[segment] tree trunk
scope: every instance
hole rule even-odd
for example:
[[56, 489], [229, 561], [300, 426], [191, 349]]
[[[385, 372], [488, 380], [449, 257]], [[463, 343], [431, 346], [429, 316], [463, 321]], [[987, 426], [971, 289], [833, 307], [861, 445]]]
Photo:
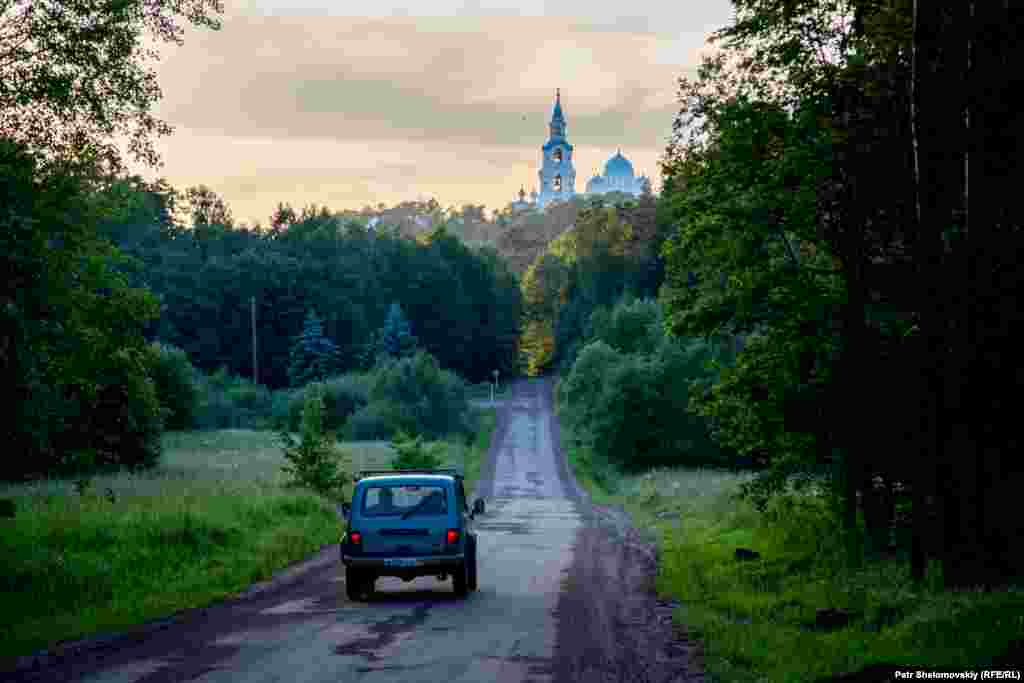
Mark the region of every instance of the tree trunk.
[[[956, 115], [950, 125], [947, 83], [949, 57], [943, 41], [949, 39], [949, 18], [943, 4], [914, 0], [912, 89], [911, 108], [916, 204], [916, 232], [914, 249], [920, 310], [919, 329], [921, 347], [920, 370], [924, 388], [919, 473], [920, 486], [915, 482], [915, 507], [925, 502], [934, 489], [941, 499], [940, 509], [948, 516], [955, 513], [955, 484], [940, 427], [945, 421], [944, 368], [949, 359], [948, 313], [946, 307], [947, 292], [943, 259], [943, 235], [952, 220], [960, 189], [953, 179], [959, 157], [952, 152], [950, 134], [956, 132]], [[940, 529], [933, 529], [928, 505], [923, 509], [914, 511], [916, 544], [924, 544], [915, 547], [913, 572], [916, 578], [921, 579], [930, 552], [928, 540], [941, 536], [948, 526], [939, 521]], [[952, 538], [942, 538], [943, 559], [949, 561]]]

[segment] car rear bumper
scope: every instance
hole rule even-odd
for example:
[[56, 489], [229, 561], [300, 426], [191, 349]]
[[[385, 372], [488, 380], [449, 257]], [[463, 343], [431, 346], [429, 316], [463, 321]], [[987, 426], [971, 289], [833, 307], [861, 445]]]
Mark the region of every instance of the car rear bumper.
[[[364, 557], [341, 554], [341, 561], [344, 566], [356, 569], [370, 570], [383, 575], [391, 574], [402, 575], [413, 573], [431, 574], [445, 572], [449, 573], [461, 567], [465, 559], [465, 555], [460, 553], [452, 555], [419, 557], [386, 558], [380, 557]], [[415, 561], [415, 565], [409, 566], [392, 564], [388, 560]]]

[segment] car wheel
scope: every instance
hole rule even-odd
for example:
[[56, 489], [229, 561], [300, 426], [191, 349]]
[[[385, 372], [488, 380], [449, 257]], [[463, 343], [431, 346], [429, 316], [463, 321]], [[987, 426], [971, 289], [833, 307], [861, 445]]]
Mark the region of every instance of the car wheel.
[[476, 591], [478, 587], [477, 556], [476, 542], [472, 540], [469, 544], [469, 552], [467, 576], [468, 591]]
[[462, 564], [462, 565], [453, 575], [453, 586], [456, 596], [461, 597], [465, 597], [468, 592], [468, 560]]
[[345, 576], [346, 592], [347, 596], [350, 600], [357, 601], [361, 600], [365, 594], [371, 593], [373, 586], [373, 580], [365, 576], [361, 571], [347, 567]]

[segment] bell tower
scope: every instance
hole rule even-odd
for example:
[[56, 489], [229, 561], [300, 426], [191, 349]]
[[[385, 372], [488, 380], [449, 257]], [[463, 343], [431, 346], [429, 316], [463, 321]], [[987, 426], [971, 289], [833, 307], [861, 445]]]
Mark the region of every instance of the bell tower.
[[538, 205], [544, 206], [552, 201], [566, 200], [575, 195], [575, 171], [572, 161], [573, 146], [568, 143], [566, 136], [566, 123], [560, 100], [560, 89], [556, 89], [556, 100], [549, 128], [549, 138], [542, 148], [542, 163], [538, 174], [540, 185]]

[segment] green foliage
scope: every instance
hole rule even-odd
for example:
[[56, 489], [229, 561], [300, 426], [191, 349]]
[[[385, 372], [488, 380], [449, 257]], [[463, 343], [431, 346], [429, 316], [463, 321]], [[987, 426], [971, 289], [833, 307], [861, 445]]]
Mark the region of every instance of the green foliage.
[[414, 354], [417, 346], [417, 341], [411, 330], [411, 326], [401, 307], [397, 302], [393, 302], [390, 307], [384, 325], [379, 333], [379, 354], [386, 358], [404, 358]]
[[375, 372], [369, 396], [371, 405], [384, 403], [389, 406], [374, 408], [378, 415], [387, 415], [393, 429], [439, 438], [449, 434], [463, 434], [468, 432], [467, 418], [468, 406], [464, 381], [452, 372], [441, 369], [434, 356], [419, 350], [413, 357], [390, 361], [380, 366]]
[[[316, 310], [321, 318], [321, 335], [338, 346], [331, 368], [314, 370], [309, 377], [321, 380], [344, 370], [372, 368], [377, 355], [380, 329], [384, 326], [391, 302], [399, 304], [420, 345], [446, 367], [474, 381], [485, 380], [496, 367], [508, 376], [515, 367], [521, 296], [515, 276], [492, 249], [470, 250], [450, 236], [440, 235], [420, 243], [378, 232], [329, 229], [340, 220], [338, 213], [322, 220], [323, 206], [308, 220], [323, 224], [310, 235], [286, 237], [281, 231], [263, 233], [217, 222], [231, 222], [216, 198], [206, 197], [196, 209], [201, 215], [201, 229], [181, 229], [165, 224], [165, 209], [173, 204], [170, 190], [126, 180], [105, 200], [116, 215], [105, 222], [104, 230], [143, 264], [146, 271], [129, 275], [134, 283], [151, 288], [163, 301], [161, 317], [146, 328], [146, 335], [183, 349], [196, 366], [209, 374], [225, 363], [231, 374], [252, 376], [251, 300], [255, 298], [259, 382], [273, 389], [302, 385], [304, 377], [289, 378], [295, 336], [304, 334], [306, 311]], [[305, 354], [298, 370], [310, 370], [308, 359], [322, 354]]]
[[[249, 378], [228, 375], [226, 368], [222, 368], [212, 375], [205, 376], [198, 372], [195, 376], [199, 394], [198, 405], [193, 426], [200, 430], [258, 428], [274, 425], [273, 417], [274, 413], [274, 397], [268, 389], [261, 385], [254, 385]], [[294, 428], [298, 429], [300, 410], [294, 423]]]
[[634, 469], [658, 463], [722, 464], [726, 457], [711, 439], [710, 424], [705, 418], [692, 412], [689, 405], [694, 388], [701, 388], [714, 372], [708, 367], [712, 356], [710, 347], [699, 339], [686, 342], [663, 336], [657, 304], [647, 300], [635, 300], [626, 295], [610, 310], [600, 308], [593, 314], [590, 327], [594, 340], [585, 345], [558, 390], [562, 416], [587, 444], [594, 461]]
[[194, 427], [199, 403], [199, 391], [196, 379], [196, 371], [184, 351], [175, 347], [155, 342], [150, 346], [155, 354], [148, 373], [154, 382], [158, 398], [165, 414], [165, 428], [171, 430], [184, 430]]
[[29, 655], [53, 644], [125, 630], [186, 609], [199, 608], [230, 597], [338, 540], [338, 520], [334, 505], [312, 493], [282, 490], [278, 484], [282, 455], [275, 433], [230, 431], [220, 433], [176, 432], [164, 434], [164, 455], [158, 468], [139, 475], [125, 471], [95, 476], [85, 496], [76, 493], [74, 480], [54, 479], [0, 487], [0, 498], [17, 501], [17, 516], [1, 520], [0, 551], [4, 558], [4, 579], [0, 581], [0, 633], [0, 659]]
[[9, 350], [0, 356], [0, 370], [6, 405], [14, 406], [2, 434], [10, 452], [19, 454], [0, 463], [0, 478], [15, 478], [82, 469], [88, 461], [101, 466], [144, 466], [155, 461], [159, 448], [152, 442], [160, 429], [160, 409], [147, 374], [142, 326], [157, 315], [157, 303], [150, 293], [131, 286], [121, 269], [131, 268], [133, 262], [98, 236], [97, 226], [102, 206], [88, 193], [94, 181], [92, 161], [87, 160], [40, 168], [35, 158], [19, 145], [0, 139], [0, 260], [5, 276], [0, 287], [0, 347]]
[[349, 419], [346, 425], [346, 436], [354, 441], [389, 439], [398, 429], [394, 426], [399, 420], [398, 410], [393, 404], [383, 401], [376, 401], [368, 404], [357, 410]]
[[291, 360], [288, 370], [289, 379], [293, 387], [306, 385], [311, 382], [325, 379], [338, 371], [340, 363], [339, 350], [331, 340], [324, 336], [322, 322], [312, 309], [307, 315], [302, 333], [296, 338], [292, 347]]
[[620, 352], [628, 354], [649, 354], [655, 352], [663, 338], [661, 308], [656, 301], [647, 299], [630, 300], [626, 297], [616, 305], [607, 316], [602, 312], [592, 317], [592, 334], [594, 339], [602, 340]]
[[323, 386], [317, 382], [306, 387], [300, 440], [295, 439], [288, 430], [281, 430], [280, 437], [284, 445], [284, 456], [288, 463], [282, 470], [292, 477], [293, 484], [307, 487], [324, 496], [339, 494], [349, 476], [341, 467], [342, 455], [336, 445], [334, 435], [324, 430], [323, 419]]
[[533, 320], [526, 323], [520, 343], [521, 362], [527, 374], [532, 377], [540, 375], [550, 367], [555, 357], [555, 341], [551, 323], [545, 320]]
[[154, 71], [149, 68], [152, 55], [148, 46], [151, 42], [180, 43], [183, 30], [180, 21], [217, 30], [220, 25], [216, 17], [223, 7], [216, 0], [158, 1], [135, 6], [122, 3], [73, 3], [56, 10], [43, 2], [4, 3], [4, 25], [18, 28], [0, 35], [0, 136], [28, 143], [32, 149], [53, 158], [66, 157], [87, 147], [101, 148], [116, 162], [120, 155], [110, 140], [123, 135], [135, 157], [154, 166], [159, 161], [150, 137], [170, 133], [168, 125], [153, 116], [152, 109], [161, 95]]
[[597, 414], [598, 400], [601, 395], [606, 376], [624, 360], [622, 355], [606, 343], [598, 340], [583, 347], [566, 378], [559, 383], [560, 403], [562, 410], [562, 417], [578, 427], [585, 427], [593, 422]]
[[[350, 417], [368, 404], [372, 377], [371, 373], [351, 373], [332, 377], [322, 382], [324, 407], [324, 428], [341, 434]], [[287, 425], [290, 430], [297, 431], [301, 422], [301, 416], [305, 401], [304, 392], [300, 389], [274, 391], [272, 402], [273, 421], [277, 429]]]
[[444, 464], [444, 457], [447, 446], [442, 442], [424, 443], [422, 435], [412, 436], [404, 432], [398, 432], [391, 440], [391, 444], [396, 453], [393, 463], [394, 469], [432, 469], [440, 467]]

